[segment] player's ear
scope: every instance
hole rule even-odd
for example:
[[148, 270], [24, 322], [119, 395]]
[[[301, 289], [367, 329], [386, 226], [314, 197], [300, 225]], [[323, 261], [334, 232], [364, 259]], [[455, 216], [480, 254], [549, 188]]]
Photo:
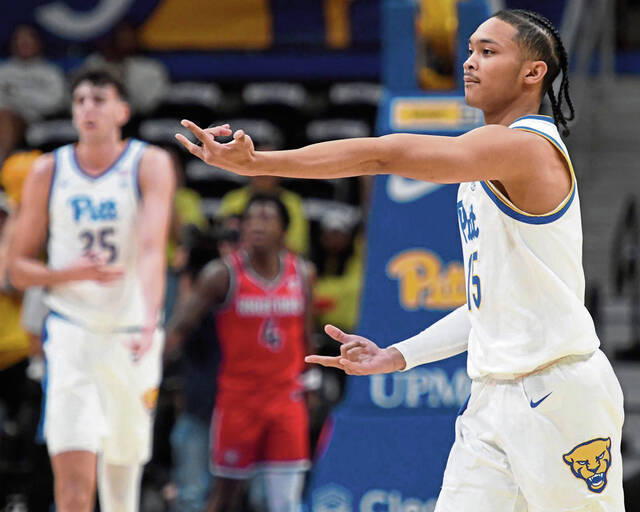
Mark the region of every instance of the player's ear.
[[548, 71], [547, 64], [543, 61], [537, 60], [539, 61], [529, 61], [525, 63], [523, 68], [524, 74], [524, 80], [525, 84], [530, 85], [535, 85], [541, 83], [546, 75]]
[[131, 109], [129, 105], [126, 101], [120, 101], [118, 112], [118, 118], [117, 120], [120, 127], [124, 126], [129, 120], [131, 115]]

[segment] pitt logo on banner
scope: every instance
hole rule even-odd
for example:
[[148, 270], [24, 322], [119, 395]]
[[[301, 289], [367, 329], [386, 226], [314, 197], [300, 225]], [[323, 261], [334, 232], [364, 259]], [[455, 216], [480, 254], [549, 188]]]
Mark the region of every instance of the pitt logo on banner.
[[460, 262], [454, 261], [444, 266], [439, 256], [427, 250], [414, 248], [402, 252], [392, 258], [387, 265], [386, 272], [389, 277], [398, 280], [399, 290], [399, 302], [405, 310], [414, 311], [419, 309], [436, 310], [446, 310], [455, 308], [465, 303], [466, 299], [464, 268]]

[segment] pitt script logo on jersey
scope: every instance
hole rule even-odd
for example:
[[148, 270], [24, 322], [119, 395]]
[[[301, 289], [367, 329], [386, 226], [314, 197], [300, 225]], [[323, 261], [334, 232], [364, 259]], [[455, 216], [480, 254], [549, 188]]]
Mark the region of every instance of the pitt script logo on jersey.
[[[466, 300], [468, 306], [468, 310], [472, 311], [473, 307], [479, 309], [482, 301], [481, 282], [480, 276], [476, 273], [479, 260], [479, 255], [477, 250], [473, 251], [469, 251], [467, 263]], [[473, 203], [471, 203], [467, 206], [461, 201], [457, 201], [457, 207], [458, 219], [463, 242], [467, 244], [479, 238], [480, 234], [480, 230]], [[475, 191], [476, 185], [474, 181], [469, 185], [472, 192]]]
[[473, 204], [470, 205], [468, 215], [466, 209], [462, 201], [458, 201], [457, 204], [458, 218], [462, 235], [465, 242], [469, 242], [479, 237], [480, 231], [476, 221], [477, 219], [474, 211]]
[[611, 438], [597, 438], [575, 446], [569, 453], [563, 455], [563, 461], [570, 467], [574, 477], [584, 480], [589, 490], [596, 493], [601, 493], [607, 485], [607, 473], [611, 465], [611, 455], [610, 450], [611, 442]]
[[437, 310], [448, 310], [459, 306], [465, 303], [465, 280], [464, 269], [460, 262], [454, 261], [445, 266], [438, 255], [425, 249], [415, 249], [404, 251], [394, 256], [387, 264], [386, 271], [388, 277], [399, 280], [399, 301], [404, 310], [413, 311], [418, 309]]
[[108, 221], [117, 219], [117, 204], [115, 200], [111, 199], [104, 200], [97, 203], [89, 196], [85, 195], [81, 195], [70, 198], [70, 202], [73, 212], [73, 218], [76, 223], [84, 220], [99, 221]]

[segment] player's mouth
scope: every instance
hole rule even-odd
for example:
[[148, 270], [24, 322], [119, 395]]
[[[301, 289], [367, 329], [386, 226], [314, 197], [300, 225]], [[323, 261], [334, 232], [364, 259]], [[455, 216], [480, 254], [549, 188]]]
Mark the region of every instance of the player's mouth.
[[479, 80], [471, 75], [464, 75], [464, 78], [463, 78], [465, 86], [467, 86], [473, 84], [479, 84], [480, 82]]

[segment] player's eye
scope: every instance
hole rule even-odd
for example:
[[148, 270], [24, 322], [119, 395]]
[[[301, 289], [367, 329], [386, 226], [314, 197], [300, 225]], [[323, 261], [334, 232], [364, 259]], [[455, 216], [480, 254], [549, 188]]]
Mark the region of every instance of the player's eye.
[[473, 54], [473, 50], [470, 48], [468, 48], [467, 52], [468, 56], [471, 56]]
[[495, 51], [491, 49], [487, 48], [483, 49], [483, 55], [491, 55], [495, 53]]

